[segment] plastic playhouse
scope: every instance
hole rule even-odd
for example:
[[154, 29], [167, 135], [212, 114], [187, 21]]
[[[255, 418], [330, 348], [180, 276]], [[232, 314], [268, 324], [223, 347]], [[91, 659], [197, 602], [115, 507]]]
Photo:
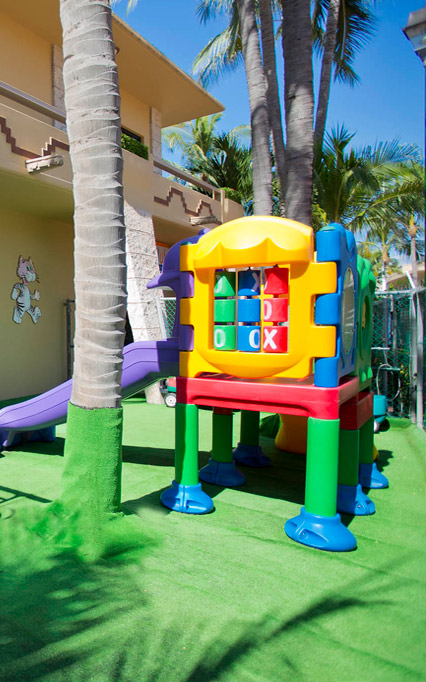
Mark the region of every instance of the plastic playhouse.
[[[372, 300], [375, 283], [368, 262], [357, 256], [354, 235], [335, 223], [317, 233], [315, 253], [313, 229], [296, 222], [274, 217], [253, 217], [236, 220], [173, 247], [166, 258], [164, 271], [151, 286], [172, 286], [178, 278], [182, 298], [177, 300], [176, 330], [179, 341], [179, 375], [177, 379], [175, 479], [162, 496], [163, 505], [175, 511], [199, 515], [213, 510], [213, 501], [202, 489], [200, 480], [223, 486], [244, 485], [245, 478], [235, 465], [264, 466], [271, 464], [259, 446], [259, 411], [280, 413], [283, 422], [275, 443], [279, 448], [301, 450], [307, 451], [305, 502], [299, 515], [284, 524], [287, 535], [300, 543], [327, 550], [342, 551], [356, 548], [356, 539], [341, 520], [338, 511], [359, 515], [374, 514], [374, 504], [361, 489], [386, 487], [388, 483], [373, 461], [373, 397], [370, 391], [371, 377]], [[213, 454], [207, 466], [198, 471], [198, 407], [213, 407]], [[232, 411], [242, 410], [240, 444], [232, 451]]]

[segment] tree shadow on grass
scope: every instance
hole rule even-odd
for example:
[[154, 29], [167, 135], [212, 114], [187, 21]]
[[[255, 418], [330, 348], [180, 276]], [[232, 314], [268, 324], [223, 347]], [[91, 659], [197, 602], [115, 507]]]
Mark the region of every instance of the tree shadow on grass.
[[64, 456], [65, 437], [57, 436], [54, 441], [49, 442], [43, 441], [38, 441], [23, 443], [12, 448], [3, 450], [3, 455], [9, 452], [12, 453], [15, 451], [26, 453], [39, 454], [50, 456]]
[[139, 515], [146, 509], [153, 509], [165, 516], [171, 513], [171, 510], [163, 506], [160, 499], [162, 492], [168, 488], [168, 486], [164, 487], [151, 493], [144, 495], [139, 498], [130, 499], [123, 502], [122, 506], [124, 513], [135, 514]]
[[[132, 463], [145, 465], [174, 467], [174, 461], [175, 453], [173, 448], [160, 448], [123, 445], [122, 453], [123, 461]], [[199, 451], [199, 467], [205, 466], [211, 454], [204, 451]]]
[[[11, 519], [0, 525], [0, 581], [2, 605], [0, 624], [0, 679], [4, 682], [89, 682], [213, 682], [217, 680], [236, 680], [259, 679], [270, 680], [301, 679], [304, 645], [308, 647], [314, 627], [338, 616], [346, 621], [360, 612], [390, 604], [392, 587], [388, 577], [367, 571], [337, 589], [330, 579], [330, 589], [319, 598], [289, 607], [284, 603], [283, 610], [251, 616], [246, 604], [239, 617], [225, 623], [220, 601], [215, 601], [210, 611], [200, 604], [198, 591], [191, 588], [189, 575], [184, 585], [178, 566], [164, 575], [168, 589], [166, 593], [171, 600], [165, 604], [150, 596], [149, 583], [155, 568], [145, 569], [149, 546], [135, 561], [123, 555], [110, 560], [87, 565], [66, 554], [55, 551], [39, 537], [29, 534], [23, 526]], [[158, 562], [162, 561], [161, 542], [155, 549]], [[194, 563], [197, 556], [197, 547], [194, 543]], [[186, 591], [184, 599], [178, 594], [182, 589]], [[264, 677], [255, 676], [260, 667]], [[252, 592], [247, 585], [247, 596]]]

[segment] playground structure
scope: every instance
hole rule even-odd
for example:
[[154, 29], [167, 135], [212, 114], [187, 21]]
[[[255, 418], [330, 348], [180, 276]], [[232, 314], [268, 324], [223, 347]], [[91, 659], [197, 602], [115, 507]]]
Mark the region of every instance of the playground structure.
[[[213, 510], [213, 501], [202, 489], [199, 480], [223, 486], [243, 485], [245, 478], [235, 465], [266, 466], [270, 463], [259, 447], [259, 411], [275, 412], [285, 415], [276, 443], [279, 448], [296, 442], [296, 449], [303, 450], [303, 434], [305, 430], [307, 459], [305, 505], [298, 516], [286, 522], [285, 531], [294, 540], [317, 548], [340, 551], [356, 548], [356, 538], [342, 522], [338, 511], [359, 515], [374, 514], [374, 504], [361, 489], [386, 487], [388, 483], [373, 461], [373, 402], [370, 367], [374, 281], [368, 262], [357, 256], [354, 236], [339, 225], [331, 225], [317, 233], [315, 255], [312, 229], [298, 223], [277, 218], [252, 217], [230, 222], [201, 237], [197, 242], [175, 245], [174, 278], [178, 278], [177, 251], [182, 298], [177, 304], [177, 322], [179, 329], [180, 371], [177, 380], [175, 479], [161, 497], [164, 506], [179, 512], [201, 514]], [[198, 411], [199, 407], [213, 407], [213, 448], [209, 464], [198, 472]], [[232, 453], [232, 411], [242, 410], [240, 443]], [[158, 277], [153, 286], [172, 285], [169, 274]]]
[[[276, 442], [278, 447], [302, 449], [305, 431], [307, 456], [305, 504], [298, 516], [287, 521], [285, 529], [288, 536], [303, 544], [335, 552], [356, 548], [356, 539], [341, 520], [338, 511], [361, 515], [374, 513], [374, 504], [361, 489], [389, 485], [373, 461], [373, 399], [370, 390], [372, 374], [370, 364], [374, 281], [369, 264], [357, 255], [353, 235], [336, 223], [317, 233], [315, 254], [313, 230], [297, 222], [272, 217], [250, 217], [236, 220], [173, 245], [166, 256], [162, 272], [148, 286], [170, 288], [176, 293], [176, 314], [172, 338], [156, 342], [138, 342], [125, 347], [122, 384], [124, 398], [141, 390], [154, 381], [176, 375], [176, 426], [175, 479], [161, 497], [164, 506], [183, 513], [200, 514], [213, 510], [213, 501], [202, 489], [199, 479], [222, 486], [243, 485], [245, 478], [235, 465], [264, 466], [271, 464], [259, 446], [259, 411], [280, 413], [283, 423]], [[72, 387], [70, 380], [36, 398], [0, 410], [0, 440], [6, 448], [21, 440], [54, 438], [53, 426], [65, 421]], [[210, 463], [198, 473], [198, 406], [213, 407], [213, 447]], [[240, 444], [232, 451], [232, 411], [242, 410]]]

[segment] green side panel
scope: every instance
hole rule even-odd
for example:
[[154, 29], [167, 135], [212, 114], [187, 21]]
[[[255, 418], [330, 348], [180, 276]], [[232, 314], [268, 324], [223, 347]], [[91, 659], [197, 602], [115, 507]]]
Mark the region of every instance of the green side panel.
[[359, 280], [359, 288], [358, 292], [356, 317], [357, 323], [357, 343], [354, 375], [359, 377], [360, 381], [360, 391], [369, 387], [372, 379], [371, 356], [371, 350], [373, 334], [373, 299], [375, 287], [375, 279], [369, 261], [358, 255], [357, 261], [357, 265]]
[[245, 445], [258, 447], [259, 443], [259, 420], [260, 416], [259, 412], [251, 411], [241, 411], [240, 442]]
[[64, 455], [66, 460], [62, 481], [64, 487], [59, 501], [74, 511], [82, 509], [90, 514], [93, 519], [106, 512], [117, 512], [120, 508], [121, 482], [121, 459], [123, 412], [122, 408], [84, 409], [69, 403], [67, 421], [67, 432]]
[[236, 318], [236, 308], [235, 299], [215, 299], [214, 304], [214, 319], [215, 323], [235, 322]]
[[199, 483], [198, 476], [198, 407], [195, 405], [189, 405], [177, 403], [175, 410], [175, 435], [176, 439], [175, 456], [175, 479], [177, 483], [185, 485], [195, 485]]
[[353, 486], [358, 484], [359, 471], [359, 445], [360, 439], [359, 430], [340, 430], [339, 443], [339, 463], [338, 482], [343, 485], [348, 485]]
[[213, 411], [213, 436], [212, 459], [219, 462], [232, 462], [232, 437], [233, 415], [232, 414], [218, 414]]
[[236, 350], [236, 325], [214, 325], [214, 348], [218, 350], [224, 350], [222, 351], [232, 350]]
[[360, 463], [372, 463], [373, 461], [374, 430], [374, 417], [373, 417], [363, 425], [360, 430], [360, 438], [359, 457]]
[[215, 274], [216, 281], [214, 289], [214, 295], [220, 297], [231, 297], [235, 296], [236, 290], [236, 273], [234, 272], [222, 271], [224, 272], [217, 271]]
[[310, 513], [323, 516], [336, 516], [338, 470], [339, 434], [340, 420], [323, 420], [310, 417], [308, 421], [305, 502], [305, 508]]

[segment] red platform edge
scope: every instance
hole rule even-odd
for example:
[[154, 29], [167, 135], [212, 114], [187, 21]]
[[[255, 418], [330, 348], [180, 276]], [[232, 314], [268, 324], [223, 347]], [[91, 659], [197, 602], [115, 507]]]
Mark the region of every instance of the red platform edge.
[[177, 377], [177, 402], [187, 404], [237, 410], [260, 411], [312, 417], [320, 419], [339, 419], [341, 405], [357, 397], [359, 390], [359, 377], [344, 377], [338, 387], [326, 388], [313, 386], [313, 379], [298, 381], [251, 381], [222, 375], [219, 377], [199, 377], [195, 378]]

